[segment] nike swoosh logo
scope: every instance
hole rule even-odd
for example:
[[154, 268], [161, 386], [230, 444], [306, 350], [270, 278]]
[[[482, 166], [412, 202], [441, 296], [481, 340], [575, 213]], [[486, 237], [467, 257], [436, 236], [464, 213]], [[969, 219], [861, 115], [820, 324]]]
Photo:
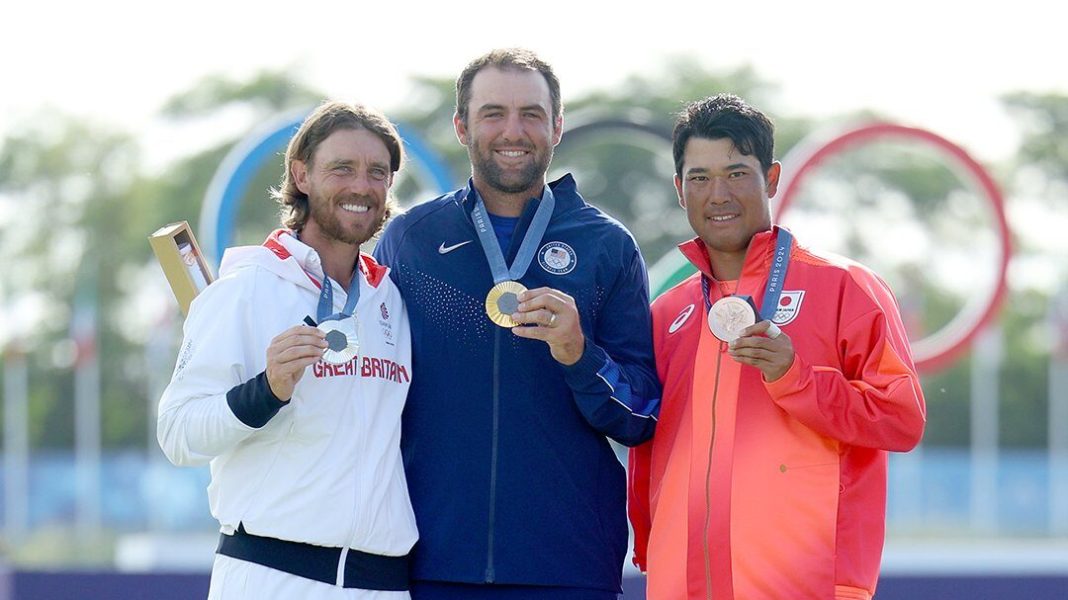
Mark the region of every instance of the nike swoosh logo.
[[444, 241], [439, 247], [438, 250], [439, 254], [443, 255], [453, 251], [454, 250], [467, 244], [472, 242], [472, 240], [468, 240], [452, 245], [446, 246]]

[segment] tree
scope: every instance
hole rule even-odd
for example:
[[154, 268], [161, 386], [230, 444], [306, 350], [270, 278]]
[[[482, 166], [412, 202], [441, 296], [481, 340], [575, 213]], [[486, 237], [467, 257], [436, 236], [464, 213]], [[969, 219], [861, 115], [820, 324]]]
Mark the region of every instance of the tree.
[[[20, 324], [31, 367], [31, 439], [44, 446], [68, 446], [72, 437], [71, 400], [73, 392], [66, 370], [78, 357], [68, 337], [72, 311], [72, 298], [80, 286], [86, 301], [100, 307], [118, 295], [130, 245], [124, 242], [129, 215], [126, 192], [139, 169], [136, 144], [130, 136], [46, 112], [9, 136], [0, 149], [0, 194], [19, 208], [5, 224], [1, 247], [10, 267], [3, 270], [4, 305], [37, 304], [39, 310], [18, 317], [28, 319]], [[121, 361], [106, 361], [103, 366], [104, 397], [109, 399], [116, 424], [126, 420], [122, 399], [139, 397], [129, 386]], [[118, 328], [108, 326], [123, 317], [112, 312], [100, 314], [96, 352], [101, 356], [125, 356], [133, 350]]]
[[[68, 369], [79, 358], [68, 336], [75, 297], [79, 292], [97, 307], [96, 351], [101, 363], [103, 439], [106, 446], [142, 446], [146, 439], [146, 376], [142, 349], [150, 335], [175, 335], [173, 331], [157, 332], [159, 307], [147, 307], [138, 301], [145, 276], [159, 271], [145, 237], [162, 224], [182, 219], [194, 220], [211, 177], [235, 137], [181, 159], [161, 175], [147, 174], [141, 160], [143, 150], [130, 134], [109, 130], [54, 113], [43, 113], [8, 136], [0, 147], [0, 196], [11, 211], [1, 225], [0, 247], [8, 264], [0, 275], [0, 307], [35, 307], [31, 314], [19, 315], [22, 345], [29, 349], [32, 437], [34, 446], [69, 447], [73, 438], [71, 400], [74, 395]], [[167, 103], [162, 114], [179, 128], [237, 106], [246, 111], [249, 124], [296, 105], [312, 105], [322, 95], [296, 83], [283, 73], [266, 72], [243, 84], [213, 77]], [[263, 200], [268, 186], [278, 184], [274, 172], [269, 182], [259, 179], [261, 202], [275, 224], [275, 208]], [[16, 335], [14, 327], [0, 335], [0, 345]]]

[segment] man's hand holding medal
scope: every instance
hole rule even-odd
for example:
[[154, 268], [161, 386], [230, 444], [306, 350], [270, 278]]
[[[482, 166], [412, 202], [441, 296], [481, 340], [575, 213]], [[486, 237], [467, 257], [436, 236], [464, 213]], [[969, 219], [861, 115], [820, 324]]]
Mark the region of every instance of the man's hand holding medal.
[[707, 312], [707, 325], [712, 334], [728, 345], [728, 352], [736, 361], [758, 368], [766, 381], [775, 381], [784, 375], [793, 363], [794, 351], [790, 338], [771, 320], [778, 305], [788, 265], [792, 236], [787, 230], [780, 228], [776, 242], [775, 254], [763, 301], [763, 313], [757, 309], [751, 296], [737, 294], [721, 297], [714, 303], [710, 303], [710, 285], [707, 277], [701, 278], [702, 292]]
[[780, 330], [775, 324], [768, 320], [763, 320], [743, 329], [739, 337], [728, 343], [728, 354], [738, 362], [756, 367], [762, 372], [764, 380], [769, 382], [777, 380], [788, 371], [794, 360], [794, 351], [790, 337]]
[[580, 359], [584, 351], [585, 341], [575, 300], [566, 293], [547, 287], [532, 289], [518, 295], [519, 305], [512, 317], [519, 326], [512, 328], [513, 333], [519, 337], [542, 340], [548, 344], [552, 357], [563, 365], [572, 365]]
[[272, 340], [266, 351], [266, 378], [273, 394], [281, 401], [288, 402], [291, 398], [296, 385], [302, 377], [306, 368], [321, 359], [328, 346], [325, 333], [317, 328], [299, 325], [285, 330]]

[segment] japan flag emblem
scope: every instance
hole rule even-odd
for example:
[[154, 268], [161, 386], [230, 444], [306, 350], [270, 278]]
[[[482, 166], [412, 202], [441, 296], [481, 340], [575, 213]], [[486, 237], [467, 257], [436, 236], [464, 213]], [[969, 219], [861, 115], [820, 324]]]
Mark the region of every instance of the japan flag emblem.
[[774, 315], [771, 320], [774, 324], [782, 326], [790, 323], [798, 316], [805, 295], [805, 291], [782, 291], [779, 302]]

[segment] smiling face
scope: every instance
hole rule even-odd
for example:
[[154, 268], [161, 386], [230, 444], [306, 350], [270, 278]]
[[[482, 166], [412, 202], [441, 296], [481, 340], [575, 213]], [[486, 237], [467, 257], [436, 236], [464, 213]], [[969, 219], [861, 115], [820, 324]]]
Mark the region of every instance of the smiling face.
[[757, 233], [771, 229], [769, 200], [776, 192], [780, 168], [779, 162], [773, 163], [765, 176], [756, 157], [740, 153], [729, 138], [711, 139], [692, 136], [685, 145], [680, 175], [675, 175], [675, 184], [681, 206], [686, 210], [689, 223], [694, 231], [707, 247], [716, 278], [727, 280], [736, 279], [740, 272], [750, 240]]
[[387, 195], [392, 182], [390, 154], [385, 144], [377, 135], [365, 129], [338, 129], [321, 142], [308, 162], [293, 160], [292, 174], [298, 189], [309, 197], [309, 217], [301, 233], [307, 241], [321, 240], [327, 243], [340, 243], [359, 245], [370, 239], [380, 228], [386, 216]]
[[539, 195], [555, 146], [560, 142], [562, 119], [553, 117], [549, 87], [544, 77], [537, 71], [488, 67], [476, 73], [471, 85], [471, 99], [468, 105], [466, 119], [455, 115], [454, 124], [458, 138], [468, 149], [475, 186], [487, 197], [497, 196], [514, 197], [520, 201]]

